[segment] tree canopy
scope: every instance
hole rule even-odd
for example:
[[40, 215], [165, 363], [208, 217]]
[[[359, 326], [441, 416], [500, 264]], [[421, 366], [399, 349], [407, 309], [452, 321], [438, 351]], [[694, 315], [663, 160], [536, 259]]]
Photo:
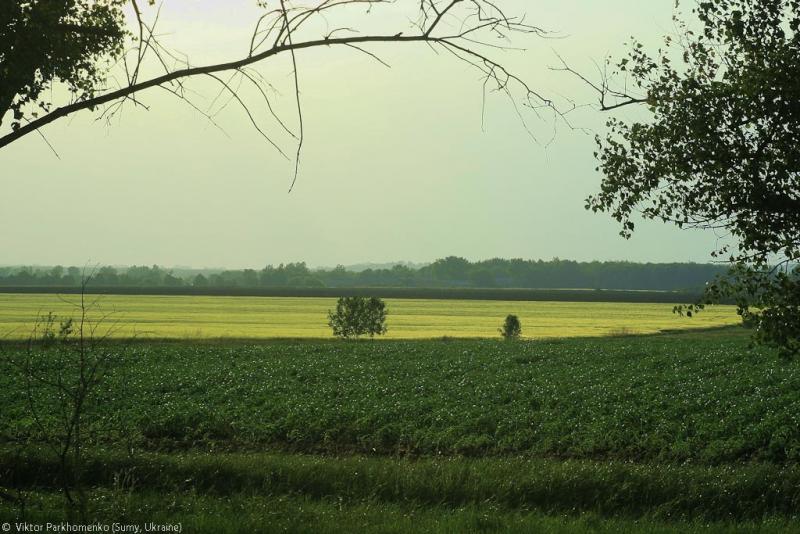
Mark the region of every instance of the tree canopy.
[[364, 334], [372, 338], [376, 335], [384, 335], [387, 331], [386, 321], [387, 313], [385, 302], [381, 299], [376, 297], [342, 297], [337, 300], [336, 312], [328, 310], [328, 324], [332, 329], [334, 336], [344, 339], [357, 339]]
[[732, 276], [709, 286], [705, 302], [710, 303], [725, 295], [736, 297], [741, 313], [756, 326], [757, 338], [778, 345], [787, 355], [800, 351], [800, 282], [797, 261], [800, 256], [800, 16], [800, 0], [719, 0], [698, 3], [692, 11], [700, 23], [699, 32], [676, 16], [679, 35], [666, 37], [664, 46], [653, 56], [635, 41], [628, 56], [618, 62], [616, 74], [626, 77], [627, 85], [620, 90], [606, 80], [594, 87], [600, 92], [601, 106], [608, 110], [635, 103], [645, 103], [652, 116], [640, 122], [611, 117], [607, 136], [598, 139], [599, 169], [604, 175], [599, 193], [587, 199], [587, 208], [609, 213], [622, 224], [622, 236], [629, 237], [634, 230], [634, 216], [666, 221], [684, 228], [716, 229], [722, 239], [714, 254], [736, 265]]
[[11, 128], [16, 131], [26, 120], [26, 106], [34, 106], [28, 112], [29, 118], [34, 119], [52, 110], [52, 102], [42, 94], [57, 80], [66, 85], [75, 101], [90, 100], [105, 81], [110, 62], [122, 55], [126, 32], [122, 7], [124, 0], [76, 0], [52, 1], [30, 0], [26, 1], [7, 1], [0, 3], [0, 107], [0, 125], [7, 112], [12, 111]]

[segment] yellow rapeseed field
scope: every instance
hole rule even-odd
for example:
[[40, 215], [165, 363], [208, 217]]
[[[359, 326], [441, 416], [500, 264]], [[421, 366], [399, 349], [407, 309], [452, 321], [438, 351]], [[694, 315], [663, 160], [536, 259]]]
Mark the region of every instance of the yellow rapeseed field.
[[[597, 336], [632, 333], [655, 333], [665, 329], [689, 329], [738, 324], [739, 319], [733, 306], [715, 306], [692, 318], [680, 317], [672, 313], [672, 304], [443, 300], [387, 299], [389, 338], [476, 337], [496, 337], [506, 314], [513, 313], [520, 317], [525, 338]], [[105, 317], [105, 325], [115, 324], [114, 336], [125, 337], [193, 339], [198, 338], [320, 338], [332, 336], [327, 321], [327, 311], [335, 306], [335, 298], [306, 298], [262, 297], [89, 295], [87, 301], [96, 302], [91, 312], [92, 319]], [[0, 336], [7, 338], [27, 338], [38, 316], [52, 312], [62, 317], [76, 316], [77, 295], [34, 294], [0, 294]]]

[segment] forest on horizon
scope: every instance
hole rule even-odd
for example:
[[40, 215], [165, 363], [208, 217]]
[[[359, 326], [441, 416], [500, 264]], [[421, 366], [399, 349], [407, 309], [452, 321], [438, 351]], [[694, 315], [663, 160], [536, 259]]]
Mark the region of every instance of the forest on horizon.
[[[125, 268], [106, 266], [86, 269], [93, 272], [92, 285], [100, 287], [118, 287], [269, 288], [287, 287], [306, 288], [394, 287], [401, 288], [501, 288], [563, 289], [670, 290], [693, 290], [701, 288], [717, 277], [728, 273], [725, 265], [689, 263], [639, 263], [623, 261], [580, 262], [555, 258], [551, 260], [495, 259], [472, 262], [461, 257], [449, 256], [421, 266], [399, 263], [392, 266], [356, 270], [340, 265], [334, 268], [310, 268], [303, 262], [269, 265], [260, 270], [252, 269], [224, 270], [177, 268], [171, 269], [158, 266], [132, 266]], [[80, 267], [46, 267], [25, 266], [21, 267], [0, 267], [0, 287], [28, 287], [39, 286], [70, 287], [79, 285], [85, 270]]]

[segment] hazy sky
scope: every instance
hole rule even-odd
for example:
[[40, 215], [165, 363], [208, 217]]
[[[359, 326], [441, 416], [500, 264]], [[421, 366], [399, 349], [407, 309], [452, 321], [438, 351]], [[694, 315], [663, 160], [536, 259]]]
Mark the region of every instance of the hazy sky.
[[[0, 264], [144, 264], [249, 267], [303, 260], [314, 266], [398, 260], [426, 261], [452, 254], [475, 259], [506, 257], [657, 261], [708, 261], [717, 239], [713, 233], [682, 232], [659, 223], [640, 224], [632, 241], [623, 240], [610, 217], [584, 211], [584, 197], [598, 189], [593, 137], [560, 125], [552, 143], [553, 120], [527, 117], [539, 144], [530, 139], [509, 102], [497, 95], [488, 100], [484, 132], [481, 127], [481, 81], [477, 73], [445, 54], [436, 55], [424, 45], [372, 46], [393, 68], [386, 68], [352, 49], [326, 49], [298, 54], [307, 137], [296, 188], [287, 195], [293, 164], [280, 157], [254, 130], [241, 110], [231, 103], [217, 118], [227, 137], [193, 109], [161, 90], [140, 95], [151, 111], [128, 108], [108, 126], [87, 112], [47, 127], [45, 133], [62, 158], [57, 160], [38, 136], [30, 136], [0, 151]], [[631, 34], [658, 45], [660, 35], [670, 31], [674, 0], [516, 0], [499, 0], [508, 12], [527, 13], [528, 21], [561, 33], [558, 39], [529, 38], [520, 43], [528, 51], [494, 53], [542, 93], [588, 103], [594, 96], [568, 75], [548, 70], [558, 64], [555, 51], [589, 72], [593, 61], [620, 50]], [[164, 42], [188, 54], [193, 65], [238, 57], [247, 49], [251, 25], [259, 13], [253, 0], [167, 0], [160, 23]], [[258, 68], [284, 94], [274, 102], [284, 119], [294, 126], [291, 71], [284, 59]], [[290, 154], [294, 148], [269, 119], [256, 95], [247, 93], [260, 121]], [[571, 114], [574, 124], [601, 132], [605, 115], [588, 109]], [[382, 28], [410, 29], [401, 13], [393, 11], [372, 19]], [[207, 106], [217, 91], [208, 81], [193, 82], [197, 101]]]

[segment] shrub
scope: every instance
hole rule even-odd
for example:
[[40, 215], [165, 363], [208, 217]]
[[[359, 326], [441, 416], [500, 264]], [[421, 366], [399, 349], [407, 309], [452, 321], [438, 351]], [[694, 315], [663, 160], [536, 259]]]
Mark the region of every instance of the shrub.
[[517, 339], [520, 337], [522, 329], [521, 328], [521, 324], [518, 317], [510, 313], [506, 318], [502, 328], [498, 330], [505, 339]]
[[337, 300], [336, 312], [328, 311], [328, 324], [332, 329], [335, 336], [346, 339], [357, 338], [363, 335], [368, 335], [372, 338], [376, 335], [381, 335], [387, 332], [386, 321], [387, 313], [385, 303], [382, 299], [375, 297], [342, 297]]

